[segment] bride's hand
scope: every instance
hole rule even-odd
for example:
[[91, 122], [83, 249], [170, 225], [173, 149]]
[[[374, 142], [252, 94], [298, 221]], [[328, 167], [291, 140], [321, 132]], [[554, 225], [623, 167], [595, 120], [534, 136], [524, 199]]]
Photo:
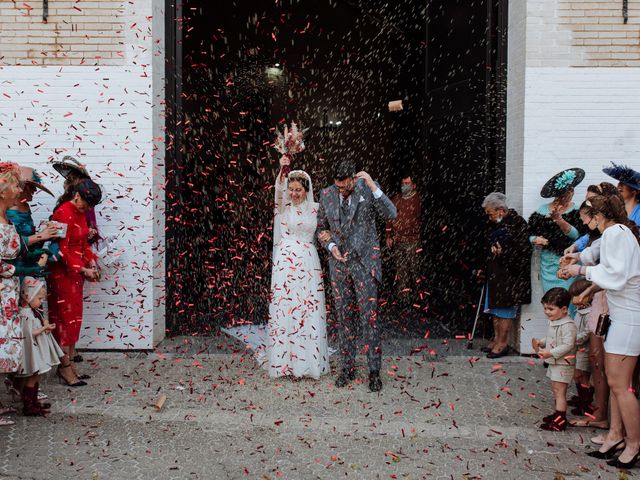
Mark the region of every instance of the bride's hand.
[[288, 155], [284, 155], [280, 157], [280, 167], [282, 167], [290, 165], [291, 161], [289, 156]]
[[331, 234], [329, 230], [322, 230], [318, 235], [318, 240], [323, 243], [324, 243], [328, 242], [331, 238]]
[[347, 260], [347, 256], [348, 254], [343, 255], [340, 251], [337, 246], [334, 246], [331, 251], [332, 254], [335, 259], [340, 262], [344, 262]]

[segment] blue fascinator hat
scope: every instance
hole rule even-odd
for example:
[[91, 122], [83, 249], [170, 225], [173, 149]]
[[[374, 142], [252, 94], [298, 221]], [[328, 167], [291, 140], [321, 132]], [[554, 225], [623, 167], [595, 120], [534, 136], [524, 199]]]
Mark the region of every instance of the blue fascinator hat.
[[625, 165], [618, 165], [611, 161], [612, 166], [603, 168], [604, 173], [635, 190], [640, 190], [640, 172], [638, 172]]

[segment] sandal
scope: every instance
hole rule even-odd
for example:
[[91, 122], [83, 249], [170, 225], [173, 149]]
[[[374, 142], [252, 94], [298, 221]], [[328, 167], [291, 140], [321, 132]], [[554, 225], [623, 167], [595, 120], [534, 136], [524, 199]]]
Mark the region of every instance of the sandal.
[[580, 427], [595, 428], [599, 429], [608, 430], [609, 428], [609, 424], [607, 420], [601, 420], [599, 421], [593, 420], [588, 417], [583, 417], [585, 418], [573, 419], [569, 421], [569, 425], [573, 427]]
[[6, 418], [0, 417], [0, 427], [5, 426], [10, 426], [15, 424], [15, 421], [11, 420]]

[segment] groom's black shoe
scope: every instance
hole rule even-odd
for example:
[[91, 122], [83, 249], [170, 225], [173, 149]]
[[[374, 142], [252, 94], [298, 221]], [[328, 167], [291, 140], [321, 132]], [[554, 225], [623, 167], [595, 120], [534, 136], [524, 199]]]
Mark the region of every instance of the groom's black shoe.
[[352, 381], [355, 379], [355, 371], [353, 370], [342, 370], [337, 379], [336, 378], [335, 386], [339, 388], [345, 387], [347, 385]]
[[382, 388], [382, 384], [380, 376], [379, 371], [372, 371], [369, 375], [369, 388], [371, 392], [379, 392]]

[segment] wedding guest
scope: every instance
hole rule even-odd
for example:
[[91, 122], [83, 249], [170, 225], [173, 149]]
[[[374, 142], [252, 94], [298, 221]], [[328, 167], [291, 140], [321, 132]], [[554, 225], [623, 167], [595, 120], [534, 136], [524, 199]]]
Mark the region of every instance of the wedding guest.
[[421, 230], [421, 196], [411, 175], [406, 175], [401, 180], [401, 194], [394, 196], [392, 200], [397, 210], [397, 218], [386, 223], [386, 246], [390, 249], [396, 273], [395, 278], [395, 284], [398, 302], [405, 306], [414, 303], [412, 293], [416, 288], [420, 272], [420, 258], [419, 254]]
[[[585, 199], [588, 199], [596, 195], [602, 195], [606, 196], [615, 195], [619, 195], [618, 188], [614, 185], [608, 182], [602, 182], [599, 184], [593, 184], [588, 186], [586, 192]], [[596, 229], [588, 232], [579, 238], [565, 250], [564, 254], [579, 252], [583, 251], [586, 247], [590, 240], [598, 231]]]
[[[609, 425], [608, 419], [609, 391], [605, 368], [604, 338], [595, 334], [598, 317], [608, 310], [605, 291], [597, 291], [590, 293], [592, 287], [588, 287], [578, 297], [576, 302], [590, 303], [591, 307], [587, 320], [587, 327], [590, 331], [588, 348], [592, 382], [594, 390], [594, 404], [593, 411], [581, 418], [571, 420], [569, 425], [579, 427], [591, 427], [607, 429]], [[584, 201], [579, 210], [581, 222], [589, 229], [588, 240], [585, 248], [578, 253], [567, 253], [561, 260], [560, 264], [561, 268], [579, 261], [583, 265], [597, 265], [599, 261], [601, 235], [594, 217], [590, 214], [591, 206]], [[617, 190], [609, 190], [609, 195], [618, 196]], [[603, 187], [602, 191], [606, 191]]]
[[485, 311], [493, 316], [494, 339], [486, 350], [488, 358], [500, 358], [508, 353], [508, 336], [521, 304], [531, 303], [531, 284], [530, 265], [531, 247], [528, 240], [528, 230], [526, 221], [513, 209], [508, 208], [506, 197], [503, 193], [493, 192], [484, 199], [482, 206], [489, 220], [485, 237], [485, 255], [484, 259], [486, 283], [485, 294]]
[[607, 167], [603, 169], [604, 173], [619, 181], [618, 186], [618, 190], [621, 195], [625, 205], [625, 210], [628, 216], [636, 225], [640, 225], [640, 173], [626, 166], [616, 164], [612, 162], [612, 167]]
[[567, 403], [566, 395], [568, 385], [573, 379], [575, 367], [576, 339], [577, 329], [576, 325], [568, 315], [568, 310], [571, 298], [567, 290], [559, 287], [554, 287], [545, 293], [541, 301], [544, 307], [545, 314], [549, 320], [549, 326], [547, 332], [546, 339], [532, 339], [532, 346], [534, 350], [548, 365], [547, 374], [551, 381], [555, 405], [555, 412], [543, 418], [543, 422], [540, 426], [541, 429], [551, 431], [566, 431], [567, 423], [566, 417]]
[[57, 238], [59, 230], [53, 225], [48, 225], [37, 233], [29, 204], [37, 191], [43, 191], [53, 196], [52, 192], [42, 184], [41, 178], [33, 168], [20, 166], [18, 170], [19, 176], [23, 186], [22, 191], [16, 202], [6, 213], [7, 217], [21, 236], [23, 243], [29, 250], [12, 262], [16, 268], [16, 275], [22, 277], [27, 275], [42, 277], [46, 268], [49, 251], [43, 248], [45, 241]]
[[[7, 210], [7, 216], [20, 235], [23, 243], [29, 248], [23, 251], [21, 255], [12, 262], [16, 268], [16, 274], [21, 278], [25, 276], [42, 277], [46, 274], [50, 251], [43, 246], [45, 241], [58, 238], [58, 227], [50, 223], [40, 231], [36, 233], [36, 229], [32, 216], [30, 204], [36, 191], [43, 191], [53, 196], [52, 192], [44, 185], [37, 171], [30, 167], [20, 166], [18, 169], [19, 177], [23, 186], [21, 194], [13, 207]], [[80, 382], [72, 370], [61, 370], [68, 384], [72, 386], [80, 386], [86, 382]], [[16, 395], [21, 395], [23, 383], [17, 380], [8, 384], [9, 389]], [[47, 398], [43, 391], [38, 391], [38, 399], [42, 400]], [[66, 357], [62, 357], [63, 366], [66, 362]]]
[[602, 235], [600, 246], [600, 264], [593, 266], [569, 265], [563, 267], [564, 274], [572, 276], [583, 275], [594, 284], [587, 292], [604, 288], [609, 308], [610, 324], [604, 344], [607, 377], [611, 393], [610, 429], [601, 448], [590, 455], [599, 458], [612, 458], [617, 450], [624, 448], [621, 454], [606, 463], [619, 468], [632, 468], [640, 457], [640, 404], [630, 387], [640, 351], [640, 233], [637, 226], [628, 218], [622, 202], [616, 197], [598, 196], [586, 201]]
[[[79, 161], [70, 155], [65, 155], [61, 161], [54, 161], [52, 164], [53, 168], [65, 179], [63, 186], [64, 190], [63, 194], [59, 197], [54, 208], [54, 213], [64, 203], [72, 199], [74, 195], [74, 190], [76, 185], [83, 180], [91, 179], [89, 172]], [[98, 230], [96, 217], [94, 208], [90, 207], [85, 212], [85, 217], [88, 228], [88, 241], [90, 245], [96, 242], [101, 238]], [[52, 242], [49, 247], [55, 257], [59, 252], [57, 242]], [[83, 357], [76, 352], [73, 358], [74, 363], [78, 363], [83, 361]]]
[[23, 413], [27, 416], [44, 416], [49, 413], [50, 403], [39, 403], [38, 398], [39, 383], [41, 375], [47, 373], [55, 366], [60, 365], [60, 358], [65, 354], [50, 333], [55, 330], [56, 324], [50, 324], [42, 313], [42, 307], [46, 294], [45, 282], [28, 276], [22, 280], [19, 312], [23, 335], [22, 354], [21, 364], [16, 376], [24, 378], [25, 382], [22, 389]]
[[[97, 268], [95, 255], [88, 243], [88, 228], [85, 215], [86, 210], [100, 203], [102, 194], [99, 186], [91, 180], [84, 179], [74, 187], [72, 199], [60, 205], [53, 215], [52, 220], [67, 225], [66, 235], [58, 241], [60, 254], [50, 266], [50, 274], [47, 278], [48, 290], [49, 321], [58, 325], [53, 334], [65, 353], [73, 360], [75, 354], [75, 346], [78, 341], [82, 322], [83, 302], [83, 287], [84, 279], [92, 281], [97, 279], [99, 275]], [[84, 380], [88, 377], [79, 375], [72, 361], [72, 368], [77, 377]]]
[[[19, 279], [14, 274], [16, 269], [9, 261], [15, 259], [21, 252], [21, 240], [16, 230], [6, 216], [6, 211], [15, 203], [21, 192], [16, 164], [6, 162], [0, 164], [0, 323], [0, 374], [15, 373], [18, 369], [21, 356], [22, 340], [22, 332], [18, 312], [18, 302]], [[0, 405], [0, 426], [12, 425], [14, 422], [3, 417], [4, 414], [15, 412], [14, 409]]]
[[571, 168], [558, 173], [546, 182], [540, 193], [541, 197], [546, 198], [556, 197], [551, 203], [541, 205], [529, 218], [530, 241], [533, 246], [540, 250], [540, 275], [543, 292], [555, 287], [568, 288], [574, 279], [560, 279], [557, 275], [560, 259], [564, 252], [580, 235], [576, 227], [579, 223], [579, 214], [577, 206], [573, 202], [574, 188], [584, 179], [585, 171], [579, 168]]
[[[65, 179], [63, 186], [64, 191], [63, 195], [59, 197], [54, 208], [54, 212], [64, 203], [72, 199], [74, 194], [74, 189], [77, 184], [83, 180], [91, 179], [89, 172], [78, 160], [68, 155], [63, 157], [62, 161], [57, 161], [52, 163], [53, 168]], [[92, 244], [99, 240], [100, 236], [97, 224], [95, 210], [92, 206], [85, 211], [86, 222], [89, 228], [89, 243]]]
[[[590, 376], [591, 369], [589, 357], [589, 344], [590, 330], [588, 324], [591, 308], [591, 298], [584, 298], [580, 296], [585, 290], [591, 286], [591, 282], [583, 279], [577, 279], [570, 287], [568, 291], [571, 297], [571, 302], [576, 306], [577, 310], [574, 319], [577, 326], [576, 345], [577, 347], [574, 380], [578, 394], [577, 398], [569, 401], [568, 404], [576, 407], [570, 412], [575, 415], [583, 415], [588, 414], [592, 416], [594, 409], [592, 405], [594, 394], [594, 390], [590, 383]], [[570, 421], [570, 425], [575, 425]]]

